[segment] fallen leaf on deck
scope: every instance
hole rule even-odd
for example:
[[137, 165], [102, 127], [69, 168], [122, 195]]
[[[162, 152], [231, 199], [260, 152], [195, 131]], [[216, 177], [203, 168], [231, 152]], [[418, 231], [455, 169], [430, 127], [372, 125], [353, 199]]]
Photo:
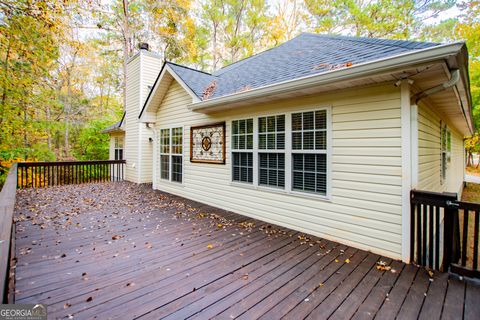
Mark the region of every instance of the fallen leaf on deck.
[[335, 259], [335, 262], [338, 263], [340, 261], [337, 259]]
[[378, 261], [376, 266], [377, 270], [383, 271], [387, 271], [391, 270], [391, 267], [386, 265], [386, 263], [382, 261]]
[[349, 262], [350, 264], [350, 260], [349, 259], [345, 259], [345, 261], [344, 262], [348, 264]]
[[91, 302], [93, 299], [91, 296], [87, 298], [86, 301], [87, 302]]
[[65, 252], [64, 254], [63, 254], [59, 257], [64, 258], [66, 257], [66, 256]]
[[72, 304], [67, 303], [64, 304], [64, 309], [66, 309], [72, 306], [70, 305]]
[[244, 274], [242, 278], [244, 280], [248, 280], [248, 274]]
[[207, 247], [208, 249], [212, 249], [213, 247], [213, 245], [212, 244], [208, 244]]
[[112, 236], [112, 240], [118, 240], [122, 238], [122, 236], [117, 235], [113, 235], [115, 236]]
[[432, 278], [434, 277], [434, 272], [430, 270], [428, 270], [429, 277]]

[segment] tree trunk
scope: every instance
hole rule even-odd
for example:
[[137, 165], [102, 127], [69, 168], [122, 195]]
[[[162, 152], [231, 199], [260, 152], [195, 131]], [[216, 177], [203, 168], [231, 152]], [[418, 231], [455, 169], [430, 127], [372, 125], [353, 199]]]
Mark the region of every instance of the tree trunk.
[[122, 0], [123, 8], [123, 34], [124, 42], [123, 73], [123, 106], [124, 112], [126, 109], [126, 92], [127, 70], [127, 64], [129, 57], [131, 53], [132, 37], [129, 22], [128, 4], [128, 0]]

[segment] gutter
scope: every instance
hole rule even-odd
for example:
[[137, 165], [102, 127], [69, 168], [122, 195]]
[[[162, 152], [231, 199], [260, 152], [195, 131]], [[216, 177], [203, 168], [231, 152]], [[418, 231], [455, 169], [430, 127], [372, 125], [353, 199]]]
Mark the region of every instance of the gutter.
[[[429, 96], [439, 92], [443, 91], [456, 85], [460, 79], [460, 73], [459, 69], [452, 69], [454, 70], [450, 70], [451, 74], [451, 78], [447, 81], [439, 85], [418, 93], [412, 96], [411, 99], [411, 103], [414, 104], [418, 104], [419, 101]], [[463, 106], [462, 104], [462, 108], [463, 110]]]
[[301, 90], [310, 87], [358, 77], [367, 76], [400, 68], [439, 60], [459, 53], [466, 44], [463, 42], [456, 42], [451, 44], [447, 44], [419, 50], [414, 52], [409, 52], [394, 56], [358, 64], [347, 68], [329, 71], [319, 74], [311, 75], [266, 86], [242, 92], [232, 94], [204, 101], [189, 104], [188, 108], [193, 111], [198, 111], [203, 110], [220, 105], [248, 100], [271, 95], [275, 95], [290, 91]]

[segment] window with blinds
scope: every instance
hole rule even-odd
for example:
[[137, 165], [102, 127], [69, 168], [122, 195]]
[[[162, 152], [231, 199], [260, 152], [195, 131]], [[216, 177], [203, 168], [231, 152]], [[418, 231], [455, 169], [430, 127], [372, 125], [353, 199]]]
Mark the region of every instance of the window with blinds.
[[253, 119], [244, 119], [232, 121], [232, 180], [238, 182], [253, 183]]
[[292, 174], [292, 189], [298, 191], [312, 192], [326, 195], [327, 191], [327, 114], [326, 110], [315, 111], [296, 113], [292, 114]]
[[160, 179], [181, 183], [183, 174], [183, 128], [178, 127], [176, 128], [168, 128], [160, 130], [160, 136], [159, 140], [160, 144]]
[[278, 187], [283, 188], [285, 185], [285, 154], [281, 153], [259, 153], [259, 185]]
[[245, 182], [260, 187], [282, 189], [289, 193], [296, 193], [300, 192], [325, 196], [329, 194], [328, 178], [329, 172], [328, 135], [329, 125], [328, 108], [311, 111], [287, 113], [279, 115], [264, 116], [232, 121], [232, 181], [237, 182]]
[[272, 187], [285, 188], [285, 115], [278, 115], [276, 116], [258, 117], [258, 141], [259, 177], [258, 181], [259, 185]]

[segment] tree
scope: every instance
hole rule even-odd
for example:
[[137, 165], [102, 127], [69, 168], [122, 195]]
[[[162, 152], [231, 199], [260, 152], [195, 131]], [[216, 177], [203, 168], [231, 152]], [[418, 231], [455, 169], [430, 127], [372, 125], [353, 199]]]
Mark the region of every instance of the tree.
[[424, 25], [424, 21], [433, 17], [437, 17], [441, 12], [450, 8], [455, 4], [455, 0], [396, 0], [392, 1], [388, 0], [369, 1], [355, 0], [335, 0], [331, 1], [323, 0], [305, 0], [308, 9], [314, 18], [314, 30], [318, 32], [337, 33], [346, 33], [354, 36], [388, 38], [405, 39], [417, 36]]

